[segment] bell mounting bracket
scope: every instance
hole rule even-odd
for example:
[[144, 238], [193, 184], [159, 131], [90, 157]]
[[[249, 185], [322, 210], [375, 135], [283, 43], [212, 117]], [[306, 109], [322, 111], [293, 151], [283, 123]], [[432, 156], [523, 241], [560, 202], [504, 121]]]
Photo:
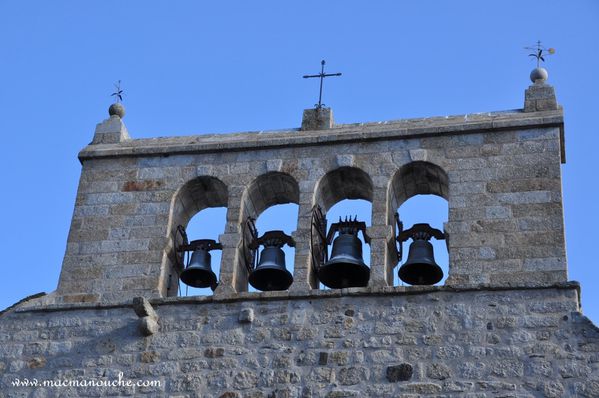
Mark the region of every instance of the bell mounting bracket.
[[180, 248], [180, 247], [188, 245], [189, 243], [185, 228], [181, 225], [178, 225], [173, 236], [173, 244], [176, 266], [175, 268], [178, 274], [179, 270], [183, 269], [185, 265], [184, 256], [184, 252]]
[[242, 232], [242, 240], [243, 262], [249, 274], [255, 268], [257, 252], [257, 247], [254, 248], [252, 244], [258, 237], [258, 231], [255, 224], [255, 219], [251, 217], [248, 217], [243, 225]]
[[326, 232], [327, 220], [319, 205], [315, 205], [312, 209], [312, 214], [310, 234], [310, 242], [313, 266], [318, 270], [328, 259], [327, 240]]
[[258, 237], [258, 231], [255, 225], [255, 219], [251, 217], [248, 217], [243, 227], [242, 236], [243, 257], [245, 266], [250, 274], [253, 271], [257, 262], [258, 248], [262, 245], [266, 247], [281, 247], [286, 244], [291, 247], [295, 247], [295, 242], [292, 237], [279, 230], [269, 231], [265, 232], [262, 236]]
[[194, 240], [186, 244], [181, 245], [177, 248], [177, 252], [193, 251], [201, 249], [208, 251], [215, 250], [222, 250], [222, 244], [211, 239], [200, 239], [198, 240]]
[[366, 223], [361, 221], [357, 221], [357, 216], [353, 219], [346, 217], [344, 221], [340, 217], [338, 222], [331, 224], [326, 240], [327, 244], [331, 244], [334, 236], [337, 231], [340, 234], [352, 234], [357, 235], [358, 232], [361, 231], [363, 236], [366, 243], [370, 244], [371, 240], [366, 231]]
[[286, 244], [291, 247], [295, 247], [295, 242], [292, 237], [279, 230], [275, 230], [266, 232], [260, 237], [255, 239], [249, 244], [249, 248], [253, 250], [257, 250], [260, 245], [267, 247], [281, 247]]

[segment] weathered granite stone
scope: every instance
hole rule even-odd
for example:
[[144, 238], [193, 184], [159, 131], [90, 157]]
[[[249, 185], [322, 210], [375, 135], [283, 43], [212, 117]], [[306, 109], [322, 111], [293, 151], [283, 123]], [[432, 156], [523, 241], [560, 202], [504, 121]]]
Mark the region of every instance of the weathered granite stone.
[[432, 379], [443, 380], [450, 378], [452, 374], [451, 369], [446, 365], [442, 363], [433, 363], [427, 367], [426, 373], [427, 377]]
[[240, 311], [239, 316], [239, 322], [244, 323], [252, 323], [254, 320], [254, 310], [251, 308], [244, 308]]
[[130, 139], [127, 129], [119, 116], [115, 114], [97, 125], [92, 143], [93, 144], [112, 144], [126, 141]]
[[525, 93], [525, 98], [524, 111], [526, 112], [547, 111], [559, 109], [556, 98], [555, 91], [553, 87], [541, 81], [536, 83], [535, 83], [528, 88]]
[[405, 364], [395, 365], [387, 367], [386, 374], [387, 380], [390, 382], [407, 381], [411, 379], [413, 375], [413, 368], [411, 364], [403, 363]]
[[139, 329], [141, 333], [145, 336], [149, 336], [154, 334], [158, 332], [159, 328], [159, 326], [155, 318], [147, 316], [140, 318], [139, 323]]
[[302, 120], [301, 126], [301, 130], [318, 130], [331, 129], [334, 124], [333, 113], [331, 108], [319, 107], [321, 108], [313, 108], [304, 110]]
[[133, 300], [133, 307], [135, 312], [140, 318], [148, 316], [150, 317], [157, 318], [157, 315], [150, 303], [146, 298], [140, 297], [135, 297]]

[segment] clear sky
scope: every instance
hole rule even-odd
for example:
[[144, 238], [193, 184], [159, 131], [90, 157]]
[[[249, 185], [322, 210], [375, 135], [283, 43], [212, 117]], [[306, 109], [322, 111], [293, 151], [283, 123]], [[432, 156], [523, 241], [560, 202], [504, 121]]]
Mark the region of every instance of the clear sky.
[[599, 289], [595, 286], [599, 273], [594, 249], [598, 244], [598, 194], [595, 155], [599, 148], [598, 115], [599, 103], [599, 4], [596, 0], [550, 1], [528, 0], [472, 1], [281, 1], [62, 1], [0, 0], [0, 129], [3, 152], [0, 161], [2, 192], [0, 196], [1, 226], [0, 309], [28, 295], [56, 288], [71, 219], [80, 171], [76, 153], [91, 141], [96, 123], [106, 118], [114, 82], [120, 79], [125, 90], [126, 124], [133, 138], [276, 129], [300, 126], [302, 110], [313, 106], [318, 98], [318, 81], [302, 79], [301, 75], [319, 73], [320, 59], [326, 59], [328, 72], [343, 72], [343, 76], [326, 80], [323, 102], [333, 108], [337, 123], [347, 123], [482, 112], [521, 108], [533, 63], [523, 48], [540, 40], [557, 51], [545, 64], [565, 113], [567, 163], [562, 166], [569, 279], [582, 282], [583, 312], [599, 322]]

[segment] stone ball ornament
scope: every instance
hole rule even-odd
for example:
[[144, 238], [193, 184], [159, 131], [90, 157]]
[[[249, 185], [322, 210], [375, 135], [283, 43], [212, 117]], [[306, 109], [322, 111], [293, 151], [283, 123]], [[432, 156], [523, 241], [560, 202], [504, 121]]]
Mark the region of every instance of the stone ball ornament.
[[541, 67], [537, 67], [531, 71], [530, 78], [533, 83], [535, 83], [539, 81], [541, 82], [545, 82], [548, 78], [548, 73], [546, 69]]
[[125, 114], [125, 109], [122, 103], [113, 103], [109, 108], [109, 115], [112, 116], [117, 116], [121, 118], [123, 118]]

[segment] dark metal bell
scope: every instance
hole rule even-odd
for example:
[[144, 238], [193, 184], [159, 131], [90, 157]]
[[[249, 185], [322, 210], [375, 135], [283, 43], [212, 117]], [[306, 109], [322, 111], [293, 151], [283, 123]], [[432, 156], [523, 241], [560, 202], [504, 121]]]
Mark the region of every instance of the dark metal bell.
[[211, 256], [208, 250], [203, 247], [199, 247], [193, 253], [190, 262], [187, 268], [181, 273], [180, 278], [187, 285], [198, 288], [216, 287], [217, 281], [217, 277], [211, 268]]
[[249, 283], [256, 289], [263, 291], [286, 290], [293, 282], [293, 277], [290, 272], [286, 269], [285, 260], [285, 253], [278, 244], [273, 246], [265, 246], [260, 255], [259, 263], [249, 276]]
[[412, 285], [433, 285], [439, 282], [443, 277], [443, 272], [440, 266], [434, 261], [433, 245], [429, 242], [425, 240], [414, 240], [410, 245], [408, 257], [407, 261], [401, 266], [398, 272], [399, 278], [406, 283]]
[[341, 233], [333, 242], [330, 260], [320, 267], [318, 273], [319, 280], [326, 286], [335, 289], [351, 287], [363, 287], [367, 285], [370, 274], [370, 269], [364, 262], [362, 256], [362, 242], [354, 233]]

